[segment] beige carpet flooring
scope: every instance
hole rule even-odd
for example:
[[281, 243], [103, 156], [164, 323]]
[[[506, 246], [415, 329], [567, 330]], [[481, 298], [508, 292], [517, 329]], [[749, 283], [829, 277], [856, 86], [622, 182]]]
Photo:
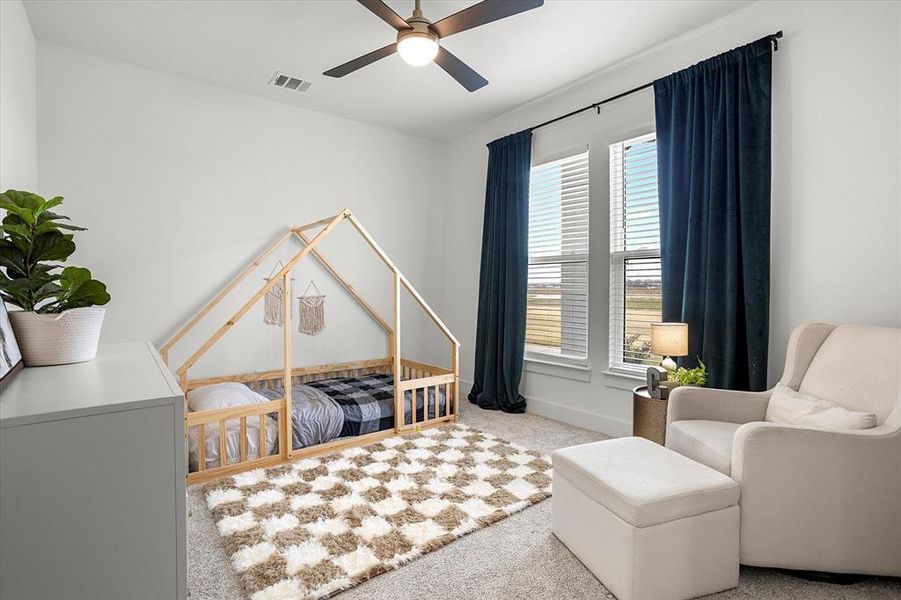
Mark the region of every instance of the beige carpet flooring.
[[[384, 574], [338, 595], [341, 600], [421, 599], [432, 600], [470, 598], [508, 600], [574, 600], [613, 597], [604, 587], [550, 532], [551, 499], [517, 513], [491, 526], [472, 533], [393, 571]], [[191, 600], [226, 600], [242, 598], [239, 582], [218, 539], [218, 533], [198, 486], [193, 486], [188, 492], [188, 587]], [[856, 584], [843, 586], [804, 581], [775, 570], [742, 567], [739, 587], [711, 597], [719, 600], [754, 598], [777, 599], [844, 600], [901, 598], [901, 579], [871, 578]], [[550, 453], [557, 448], [603, 439], [603, 435], [530, 414], [510, 415], [494, 411], [484, 411], [463, 401], [461, 422], [539, 451]]]

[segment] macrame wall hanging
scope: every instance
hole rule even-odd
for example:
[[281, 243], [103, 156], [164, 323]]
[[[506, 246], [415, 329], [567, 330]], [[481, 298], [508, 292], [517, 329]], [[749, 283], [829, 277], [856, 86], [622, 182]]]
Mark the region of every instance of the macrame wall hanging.
[[[282, 326], [283, 322], [285, 296], [284, 283], [284, 279], [280, 278], [278, 282], [267, 292], [264, 302], [264, 323], [276, 326]], [[264, 278], [267, 282], [271, 280], [273, 275], [284, 267], [284, 264], [280, 259], [270, 273], [268, 277]]]
[[[298, 297], [299, 303], [299, 332], [311, 335], [316, 335], [320, 333], [324, 327], [324, 305], [325, 295], [322, 294], [312, 279], [302, 295]], [[314, 294], [309, 294], [311, 286], [315, 292]]]

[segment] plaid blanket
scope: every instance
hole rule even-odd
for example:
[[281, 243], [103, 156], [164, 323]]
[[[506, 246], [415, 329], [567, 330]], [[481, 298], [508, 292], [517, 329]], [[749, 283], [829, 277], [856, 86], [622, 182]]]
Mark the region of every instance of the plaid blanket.
[[[394, 428], [394, 384], [392, 375], [372, 373], [359, 377], [326, 379], [305, 384], [325, 393], [337, 403], [344, 413], [344, 423], [339, 437], [358, 435]], [[436, 416], [434, 389], [428, 388], [428, 413], [430, 418], [446, 415], [444, 390], [440, 388], [438, 402], [439, 411]], [[418, 390], [416, 401], [417, 421], [423, 420], [424, 401], [422, 390]], [[405, 396], [405, 417], [407, 422], [411, 422], [411, 391], [406, 391]]]

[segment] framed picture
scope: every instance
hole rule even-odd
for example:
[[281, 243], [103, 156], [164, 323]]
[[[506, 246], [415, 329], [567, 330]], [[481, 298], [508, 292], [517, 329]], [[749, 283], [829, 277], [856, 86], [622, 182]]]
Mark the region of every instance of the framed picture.
[[17, 372], [23, 368], [23, 363], [22, 356], [17, 343], [6, 308], [5, 304], [0, 300], [0, 388], [5, 387], [13, 378]]

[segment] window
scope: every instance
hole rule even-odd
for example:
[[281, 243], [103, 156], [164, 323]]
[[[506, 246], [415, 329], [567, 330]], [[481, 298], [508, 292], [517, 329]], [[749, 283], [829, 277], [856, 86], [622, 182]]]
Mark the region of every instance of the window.
[[650, 353], [650, 324], [662, 321], [661, 302], [660, 228], [658, 202], [657, 169], [657, 151], [654, 133], [610, 145], [610, 193], [611, 203], [610, 218], [611, 240], [610, 267], [610, 369], [642, 371], [646, 365], [659, 364], [661, 358]]
[[526, 342], [527, 354], [538, 353], [585, 360], [588, 351], [589, 183], [588, 150], [577, 155], [532, 167], [530, 178], [529, 203], [529, 249]]

